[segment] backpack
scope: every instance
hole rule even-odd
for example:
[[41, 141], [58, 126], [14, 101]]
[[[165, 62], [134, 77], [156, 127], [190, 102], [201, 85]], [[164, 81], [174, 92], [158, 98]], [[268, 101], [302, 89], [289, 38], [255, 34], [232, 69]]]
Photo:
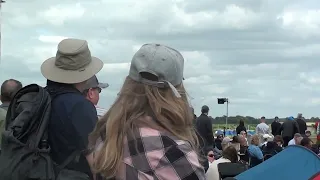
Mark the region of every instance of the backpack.
[[51, 98], [49, 93], [43, 88], [35, 84], [31, 84], [23, 88], [16, 93], [10, 104], [6, 118], [5, 130], [2, 134], [2, 142], [1, 147], [2, 151], [0, 157], [0, 180], [73, 180], [77, 179], [82, 180], [87, 180], [89, 179], [88, 175], [80, 172], [65, 169], [63, 169], [79, 155], [79, 152], [74, 152], [60, 166], [54, 163], [50, 156], [50, 146], [48, 142], [48, 123], [50, 118], [51, 108]]

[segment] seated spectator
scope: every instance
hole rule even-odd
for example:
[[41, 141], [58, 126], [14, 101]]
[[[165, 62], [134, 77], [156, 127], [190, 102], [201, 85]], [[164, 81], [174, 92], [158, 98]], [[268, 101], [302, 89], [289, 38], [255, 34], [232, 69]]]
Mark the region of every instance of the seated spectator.
[[281, 150], [282, 149], [284, 142], [283, 138], [281, 137], [283, 136], [277, 135], [274, 137], [274, 143], [275, 141], [280, 148], [281, 146]]
[[302, 136], [300, 133], [296, 133], [295, 135], [294, 133], [294, 138], [289, 141], [288, 144], [289, 145], [298, 145], [297, 141], [298, 143], [299, 139], [301, 142]]
[[275, 137], [273, 141], [269, 141], [263, 149], [262, 149], [264, 157], [264, 160], [268, 159], [278, 153], [282, 151], [283, 150], [282, 146], [283, 144], [283, 140], [281, 136], [279, 135], [275, 136]]
[[218, 164], [221, 163], [228, 163], [226, 162], [236, 163], [238, 160], [237, 152], [235, 148], [232, 146], [228, 146], [223, 150], [222, 157], [219, 159], [212, 162], [207, 172], [206, 171], [206, 176], [208, 180], [220, 180], [220, 177], [218, 169]]
[[268, 134], [264, 134], [262, 137], [262, 141], [263, 141], [260, 146], [262, 150], [264, 147], [265, 147], [269, 140], [270, 142], [271, 138], [273, 137]]
[[301, 140], [302, 142], [303, 137], [298, 137], [296, 140], [296, 145], [301, 145]]
[[240, 152], [239, 150], [240, 161], [245, 161], [243, 162], [248, 163], [249, 161], [249, 155], [247, 151], [248, 147], [247, 140], [246, 142], [245, 136], [244, 138], [241, 134], [240, 136], [239, 134], [238, 139], [240, 143]]
[[249, 145], [248, 149], [250, 160], [250, 167], [253, 167], [261, 163], [262, 161], [263, 163], [263, 154], [259, 146], [259, 135], [254, 135], [252, 136], [251, 145]]
[[301, 141], [300, 145], [306, 147], [306, 148], [311, 150], [313, 143], [311, 139], [306, 137], [304, 137]]
[[311, 131], [307, 130], [305, 133], [305, 137], [310, 137], [311, 135]]
[[222, 151], [227, 148], [227, 147], [231, 145], [231, 141], [233, 140], [228, 137], [224, 137], [221, 143], [222, 149]]
[[218, 150], [222, 151], [222, 146], [221, 145], [223, 138], [223, 134], [219, 134], [221, 135], [217, 135], [217, 138], [215, 138], [215, 146]]
[[248, 132], [242, 131], [241, 130], [240, 135], [242, 135], [245, 139], [247, 144], [248, 144], [247, 133]]
[[234, 148], [235, 146], [235, 148], [237, 151], [238, 153], [240, 150], [240, 145], [239, 141], [238, 136], [233, 136], [233, 138], [231, 142], [231, 144]]

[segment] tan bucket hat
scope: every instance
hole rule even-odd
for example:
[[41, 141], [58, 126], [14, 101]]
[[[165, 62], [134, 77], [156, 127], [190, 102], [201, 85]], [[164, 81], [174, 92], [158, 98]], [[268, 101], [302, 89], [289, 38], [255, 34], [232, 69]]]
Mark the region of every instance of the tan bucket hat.
[[52, 57], [44, 61], [41, 66], [41, 72], [44, 77], [49, 80], [56, 82], [68, 84], [73, 84], [82, 82], [89, 79], [99, 72], [103, 67], [103, 62], [98, 58], [91, 56], [91, 53], [89, 49], [88, 44], [86, 40], [74, 39], [63, 39], [58, 45], [58, 49], [55, 57]]

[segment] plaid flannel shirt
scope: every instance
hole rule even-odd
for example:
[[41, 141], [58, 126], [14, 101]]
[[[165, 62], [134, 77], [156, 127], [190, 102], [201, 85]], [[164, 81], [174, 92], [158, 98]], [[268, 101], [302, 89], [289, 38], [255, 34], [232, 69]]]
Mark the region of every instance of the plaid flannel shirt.
[[189, 142], [180, 140], [173, 136], [150, 128], [140, 128], [134, 132], [134, 138], [128, 135], [127, 139], [125, 141], [123, 164], [119, 170], [116, 179], [123, 180], [204, 180], [206, 179], [204, 170], [198, 159], [198, 155], [193, 151]]

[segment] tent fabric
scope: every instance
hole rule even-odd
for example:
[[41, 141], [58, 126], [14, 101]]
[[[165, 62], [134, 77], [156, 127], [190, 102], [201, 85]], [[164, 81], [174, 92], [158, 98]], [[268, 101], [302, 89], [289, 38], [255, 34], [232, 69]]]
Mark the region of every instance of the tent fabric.
[[320, 171], [311, 178], [309, 179], [312, 180], [320, 180]]
[[242, 173], [235, 177], [238, 180], [257, 180], [257, 176], [259, 180], [283, 180], [292, 179], [303, 180], [307, 180], [311, 178], [320, 171], [320, 158], [314, 153], [310, 150], [304, 147], [296, 145], [292, 145], [287, 147], [281, 152], [257, 166], [254, 167]]

